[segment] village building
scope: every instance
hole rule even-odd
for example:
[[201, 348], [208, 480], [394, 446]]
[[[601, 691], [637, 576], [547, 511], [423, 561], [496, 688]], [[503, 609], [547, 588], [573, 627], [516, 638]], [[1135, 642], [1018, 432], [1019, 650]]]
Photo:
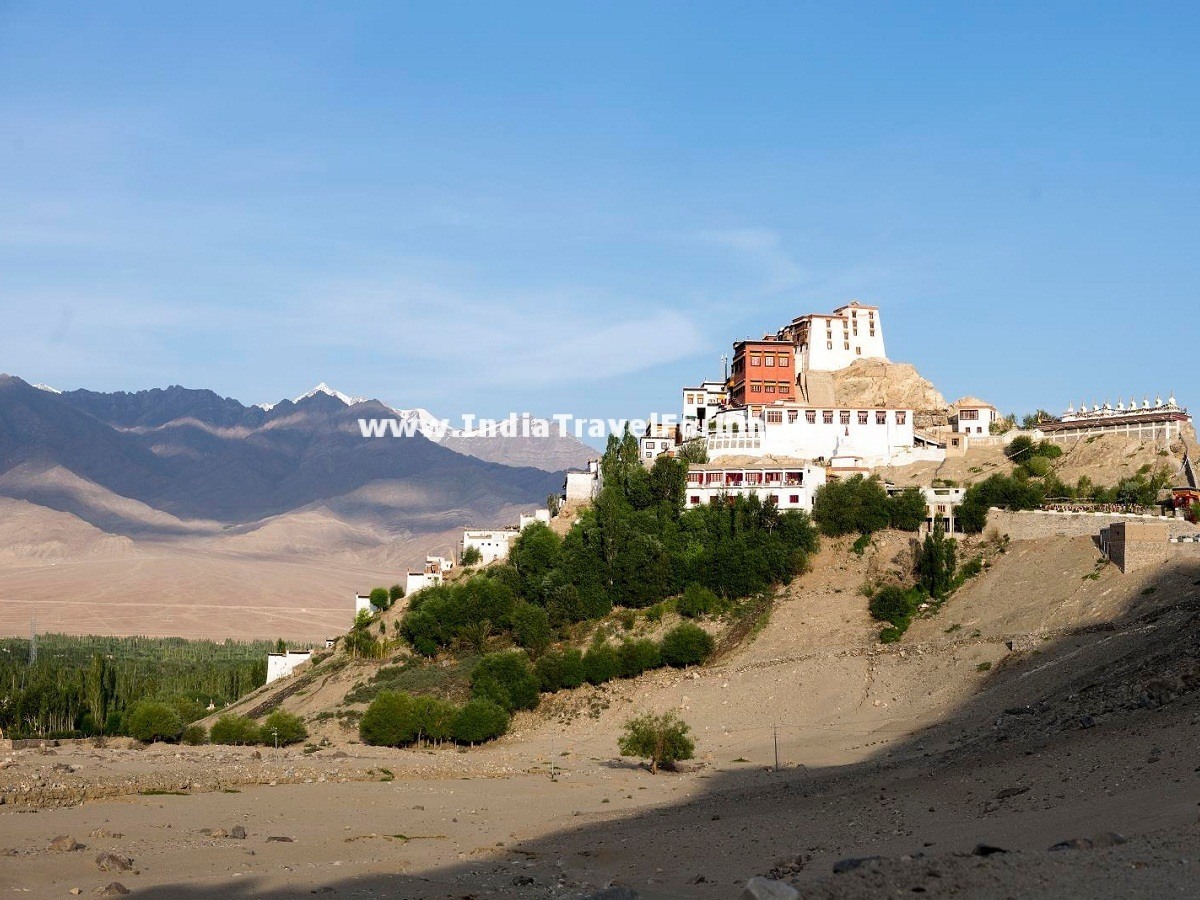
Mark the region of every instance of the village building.
[[1047, 439], [1064, 442], [1106, 434], [1115, 434], [1151, 441], [1165, 446], [1179, 437], [1184, 427], [1190, 423], [1191, 419], [1186, 409], [1178, 405], [1173, 395], [1164, 403], [1160, 396], [1152, 405], [1147, 397], [1140, 404], [1132, 398], [1128, 405], [1120, 401], [1114, 406], [1107, 402], [1101, 406], [1095, 403], [1090, 409], [1085, 403], [1077, 411], [1072, 404], [1059, 420], [1039, 423], [1038, 428]]
[[269, 684], [281, 678], [291, 675], [298, 666], [310, 660], [312, 655], [311, 649], [304, 651], [287, 651], [280, 653], [268, 653], [266, 683]]
[[882, 324], [878, 308], [852, 301], [828, 314], [809, 314], [797, 317], [777, 332], [776, 339], [794, 344], [797, 371], [834, 371], [842, 369], [863, 358], [886, 358]]
[[406, 572], [405, 596], [409, 597], [426, 588], [442, 584], [444, 580], [444, 571], [441, 565], [442, 557], [427, 557], [423, 570], [415, 572]]
[[522, 531], [528, 526], [537, 522], [543, 523], [548, 525], [551, 520], [550, 509], [539, 509], [529, 514], [520, 514], [518, 524], [518, 531]]
[[703, 381], [699, 386], [683, 388], [682, 438], [686, 440], [705, 435], [707, 428], [707, 424], [728, 403], [728, 394], [726, 380], [720, 381]]
[[734, 407], [757, 403], [770, 403], [778, 399], [788, 401], [794, 398], [796, 387], [796, 349], [791, 342], [769, 335], [760, 341], [747, 340], [735, 342], [732, 366], [729, 378], [728, 405]]
[[356, 619], [360, 613], [365, 612], [369, 615], [373, 615], [380, 610], [371, 603], [369, 594], [356, 593], [355, 598], [355, 608], [354, 613]]
[[754, 495], [764, 502], [771, 500], [782, 510], [800, 510], [811, 512], [815, 491], [827, 481], [824, 468], [802, 460], [786, 459], [731, 461], [725, 464], [715, 462], [689, 465], [685, 497], [685, 507], [696, 507], [730, 495]]
[[[928, 507], [924, 528], [932, 530], [936, 520], [941, 519], [943, 528], [947, 534], [962, 533], [963, 529], [958, 519], [957, 511], [966, 493], [966, 488], [958, 487], [937, 487], [919, 487]], [[901, 493], [906, 487], [887, 484], [886, 489], [889, 495]]]
[[586, 501], [593, 500], [599, 493], [602, 482], [599, 467], [599, 460], [589, 460], [586, 470], [570, 470], [566, 472], [563, 497], [564, 501]]
[[682, 441], [682, 435], [680, 426], [652, 422], [647, 425], [645, 432], [639, 439], [639, 452], [642, 460], [648, 467], [660, 455], [674, 455]]
[[485, 565], [495, 561], [507, 559], [512, 542], [518, 535], [518, 530], [512, 527], [497, 529], [469, 529], [464, 531], [463, 542], [464, 553], [467, 549], [477, 549], [481, 556], [481, 563]]
[[922, 461], [942, 461], [945, 457], [945, 447], [927, 438], [918, 439], [914, 430], [914, 410], [877, 407], [843, 409], [810, 407], [802, 404], [778, 403], [759, 407], [751, 406], [727, 410], [718, 415], [707, 439], [708, 454], [713, 459], [728, 456], [768, 456], [797, 458], [831, 463], [835, 468], [852, 471]]
[[950, 423], [952, 430], [960, 434], [977, 435], [990, 435], [992, 424], [999, 421], [999, 416], [994, 406], [974, 397], [964, 397], [955, 402], [951, 408]]

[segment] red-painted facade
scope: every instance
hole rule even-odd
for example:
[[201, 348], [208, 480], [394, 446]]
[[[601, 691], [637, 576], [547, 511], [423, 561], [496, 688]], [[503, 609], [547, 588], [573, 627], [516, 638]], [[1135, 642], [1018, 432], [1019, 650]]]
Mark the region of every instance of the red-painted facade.
[[748, 341], [735, 342], [733, 360], [729, 382], [729, 403], [733, 407], [756, 403], [771, 403], [777, 400], [792, 401], [796, 400], [796, 368], [795, 347], [790, 341], [774, 340]]

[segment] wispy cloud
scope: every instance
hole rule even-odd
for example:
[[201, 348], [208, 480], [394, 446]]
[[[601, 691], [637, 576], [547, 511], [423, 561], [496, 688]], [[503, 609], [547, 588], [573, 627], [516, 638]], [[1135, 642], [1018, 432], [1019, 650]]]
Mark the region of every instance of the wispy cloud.
[[777, 232], [760, 228], [738, 228], [722, 230], [702, 231], [695, 236], [702, 242], [722, 247], [741, 257], [752, 266], [758, 280], [750, 289], [762, 295], [771, 295], [798, 288], [810, 280], [810, 274], [794, 260], [790, 253], [785, 249], [783, 240]]

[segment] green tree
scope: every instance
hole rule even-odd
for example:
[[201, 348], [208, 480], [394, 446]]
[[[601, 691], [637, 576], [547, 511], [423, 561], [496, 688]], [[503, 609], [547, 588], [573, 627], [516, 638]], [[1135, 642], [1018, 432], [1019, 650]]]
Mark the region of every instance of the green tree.
[[1018, 435], [1003, 448], [1004, 455], [1011, 461], [1018, 463], [1023, 462], [1035, 453], [1034, 448], [1034, 444], [1031, 438], [1025, 435]]
[[710, 589], [692, 582], [676, 602], [676, 609], [679, 614], [687, 618], [696, 618], [710, 614], [718, 610], [721, 604], [720, 599]]
[[956, 555], [957, 541], [946, 537], [942, 521], [939, 517], [935, 520], [934, 527], [924, 540], [918, 559], [917, 568], [919, 582], [929, 595], [939, 599], [944, 598], [952, 588], [956, 569]]
[[529, 663], [528, 657], [522, 652], [510, 651], [485, 655], [474, 668], [471, 675], [471, 688], [473, 697], [492, 701], [507, 711], [536, 708], [539, 701], [539, 683]]
[[389, 606], [404, 598], [406, 592], [404, 586], [398, 584], [394, 584], [388, 589], [389, 602]]
[[205, 744], [208, 740], [208, 732], [202, 725], [193, 723], [185, 727], [182, 733], [181, 743], [191, 746], [196, 746]]
[[860, 474], [847, 479], [829, 482], [819, 487], [814, 497], [813, 516], [822, 534], [838, 536], [854, 533], [869, 534], [887, 528], [891, 520], [889, 500], [885, 489], [877, 477], [865, 478]]
[[899, 530], [912, 532], [919, 530], [926, 520], [928, 513], [928, 506], [924, 495], [918, 487], [909, 487], [890, 496], [888, 502], [890, 523], [892, 528]]
[[689, 464], [706, 464], [709, 460], [707, 449], [707, 442], [701, 439], [696, 439], [687, 442], [681, 445], [678, 450], [678, 458], [683, 462]]
[[588, 682], [594, 685], [600, 685], [619, 676], [622, 666], [620, 657], [616, 649], [606, 644], [598, 644], [592, 646], [583, 656], [583, 664], [585, 677]]
[[516, 570], [520, 578], [521, 594], [528, 599], [541, 599], [541, 586], [543, 581], [557, 563], [561, 540], [558, 535], [542, 522], [534, 522], [526, 527], [512, 543], [509, 554], [509, 561]]
[[390, 595], [388, 589], [384, 587], [377, 587], [370, 591], [369, 598], [371, 605], [380, 610], [386, 610], [390, 605]]
[[125, 729], [129, 736], [144, 742], [169, 741], [177, 740], [183, 732], [184, 724], [178, 712], [170, 705], [159, 701], [143, 700], [135, 704], [125, 716]]
[[624, 678], [631, 678], [658, 667], [662, 665], [661, 646], [656, 642], [649, 639], [634, 639], [623, 642], [618, 651], [620, 663], [620, 676]]
[[282, 709], [276, 709], [265, 718], [261, 727], [260, 741], [265, 744], [273, 744], [277, 741], [280, 746], [295, 744], [308, 738], [308, 731], [301, 717]]
[[570, 648], [562, 651], [551, 651], [539, 658], [535, 666], [535, 673], [539, 681], [540, 690], [546, 692], [555, 692], [559, 690], [576, 688], [582, 685], [586, 678], [582, 654], [578, 649]]
[[895, 584], [881, 586], [872, 596], [869, 605], [869, 611], [876, 620], [888, 622], [902, 629], [906, 628], [916, 607], [916, 601], [913, 592]]
[[669, 767], [680, 761], [694, 758], [695, 745], [690, 736], [690, 727], [672, 711], [661, 715], [647, 713], [628, 721], [617, 744], [622, 755], [649, 760], [651, 774], [656, 774], [660, 766]]
[[699, 626], [689, 622], [685, 622], [668, 631], [662, 640], [661, 653], [663, 663], [678, 668], [702, 664], [712, 653], [715, 648], [713, 638]]
[[453, 736], [456, 741], [472, 745], [494, 739], [506, 733], [509, 723], [509, 716], [505, 709], [490, 700], [476, 698], [470, 701], [463, 706], [454, 719], [453, 728]]
[[213, 744], [234, 745], [251, 745], [261, 742], [261, 729], [254, 721], [246, 717], [230, 713], [226, 713], [219, 717], [210, 730], [210, 738]]
[[442, 741], [452, 739], [454, 722], [459, 712], [459, 708], [453, 704], [435, 697], [421, 695], [413, 698], [413, 714], [417, 741], [424, 740]]
[[404, 692], [381, 691], [370, 704], [359, 721], [359, 734], [362, 741], [367, 745], [398, 747], [412, 743], [416, 738], [418, 731], [418, 722], [414, 697]]
[[479, 564], [482, 560], [482, 553], [478, 547], [470, 546], [465, 548], [461, 556], [461, 565], [467, 567]]
[[513, 634], [519, 646], [525, 648], [533, 659], [537, 659], [550, 645], [552, 638], [549, 616], [544, 608], [522, 601], [515, 606], [512, 615], [512, 626]]

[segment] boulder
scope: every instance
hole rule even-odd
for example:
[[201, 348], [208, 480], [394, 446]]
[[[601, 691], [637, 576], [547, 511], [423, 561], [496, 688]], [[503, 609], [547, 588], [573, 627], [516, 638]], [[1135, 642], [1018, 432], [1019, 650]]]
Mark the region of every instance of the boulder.
[[80, 844], [72, 837], [65, 835], [58, 835], [50, 842], [49, 849], [58, 852], [71, 852], [84, 849], [84, 845]]
[[240, 825], [234, 825], [229, 831], [229, 838], [234, 839], [243, 840], [248, 836], [244, 827]]
[[742, 900], [798, 900], [800, 892], [788, 883], [759, 876], [755, 876], [747, 882], [741, 896]]
[[117, 896], [130, 894], [130, 890], [120, 882], [111, 882], [100, 891], [101, 896]]
[[101, 871], [112, 872], [124, 872], [132, 870], [133, 866], [133, 862], [131, 858], [123, 855], [111, 852], [105, 852], [96, 857], [96, 865]]

